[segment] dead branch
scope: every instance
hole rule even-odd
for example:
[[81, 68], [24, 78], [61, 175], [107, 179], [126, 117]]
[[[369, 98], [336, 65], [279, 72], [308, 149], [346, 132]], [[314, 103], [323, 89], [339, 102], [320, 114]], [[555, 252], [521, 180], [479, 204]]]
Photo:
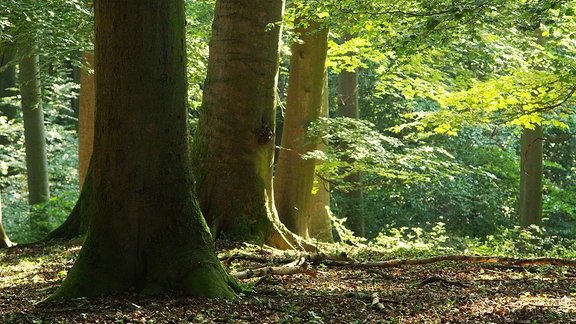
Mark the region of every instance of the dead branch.
[[[471, 256], [450, 254], [425, 258], [411, 259], [398, 259], [382, 261], [368, 262], [361, 262], [349, 259], [345, 256], [338, 257], [325, 255], [320, 253], [315, 253], [311, 254], [301, 254], [294, 260], [290, 263], [279, 266], [268, 266], [236, 272], [231, 274], [238, 279], [244, 279], [274, 275], [287, 275], [299, 273], [303, 273], [314, 274], [307, 266], [309, 264], [322, 264], [326, 266], [341, 267], [345, 266], [359, 268], [388, 268], [412, 265], [424, 265], [444, 261], [470, 262], [477, 263], [496, 263], [504, 265], [517, 267], [541, 265], [548, 265], [576, 267], [576, 259], [544, 258], [514, 258], [494, 256]], [[278, 260], [267, 258], [246, 258], [244, 259], [251, 259], [252, 261], [281, 263], [286, 261], [286, 257]]]
[[408, 265], [424, 265], [444, 261], [454, 261], [480, 263], [497, 263], [505, 265], [521, 266], [546, 265], [565, 266], [576, 267], [576, 259], [544, 258], [514, 258], [494, 256], [471, 256], [450, 254], [448, 255], [443, 255], [426, 258], [412, 259], [398, 259], [382, 261], [372, 262], [344, 261], [327, 260], [315, 261], [328, 266], [348, 266], [366, 268], [374, 267], [381, 268], [387, 268]]
[[237, 253], [239, 254], [223, 255], [219, 256], [219, 258], [224, 264], [228, 264], [234, 261], [238, 260], [254, 262], [259, 263], [263, 263], [284, 264], [294, 262], [294, 258], [289, 256], [278, 257], [270, 256], [259, 256], [250, 254], [242, 253]]
[[307, 268], [307, 263], [305, 257], [300, 257], [293, 262], [285, 265], [279, 266], [271, 266], [263, 267], [255, 269], [250, 269], [233, 273], [231, 275], [240, 280], [245, 279], [256, 277], [260, 277], [274, 275], [289, 275], [299, 273], [307, 273], [312, 275], [313, 271]]

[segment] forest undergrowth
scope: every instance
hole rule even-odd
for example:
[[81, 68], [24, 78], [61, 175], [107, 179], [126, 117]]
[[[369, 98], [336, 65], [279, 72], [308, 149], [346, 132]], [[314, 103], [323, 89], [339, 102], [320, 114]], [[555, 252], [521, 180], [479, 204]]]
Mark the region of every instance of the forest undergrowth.
[[[65, 277], [80, 249], [80, 241], [24, 245], [0, 251], [0, 323], [268, 323], [365, 323], [370, 322], [393, 323], [565, 323], [576, 322], [576, 271], [575, 267], [544, 265], [504, 265], [496, 263], [474, 263], [447, 261], [430, 263], [425, 265], [400, 265], [392, 267], [365, 266], [374, 263], [394, 259], [413, 259], [430, 257], [439, 253], [413, 247], [385, 248], [381, 245], [319, 245], [315, 255], [322, 255], [325, 260], [347, 260], [348, 265], [310, 260], [298, 270], [286, 275], [270, 274], [240, 280], [245, 290], [236, 300], [223, 300], [186, 297], [174, 291], [151, 297], [141, 296], [134, 292], [113, 296], [94, 298], [80, 298], [64, 302], [45, 304], [39, 303], [53, 292]], [[281, 268], [292, 260], [296, 260], [303, 255], [296, 252], [284, 252], [249, 244], [240, 244], [225, 240], [217, 240], [220, 258], [229, 271], [236, 274], [248, 269], [267, 267]]]

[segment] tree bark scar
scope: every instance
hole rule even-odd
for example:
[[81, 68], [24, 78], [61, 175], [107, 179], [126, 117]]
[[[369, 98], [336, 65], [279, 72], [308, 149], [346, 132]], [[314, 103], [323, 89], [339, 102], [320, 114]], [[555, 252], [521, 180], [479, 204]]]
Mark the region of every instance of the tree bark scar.
[[256, 135], [257, 141], [260, 144], [265, 144], [271, 141], [274, 137], [274, 131], [268, 124], [264, 123], [265, 124], [262, 124], [260, 128], [256, 128], [254, 131], [255, 135]]

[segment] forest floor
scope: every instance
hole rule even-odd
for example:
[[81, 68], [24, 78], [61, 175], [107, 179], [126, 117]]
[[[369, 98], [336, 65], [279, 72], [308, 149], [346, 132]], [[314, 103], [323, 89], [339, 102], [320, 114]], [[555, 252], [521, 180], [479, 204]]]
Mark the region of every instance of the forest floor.
[[[173, 292], [153, 297], [144, 297], [134, 293], [89, 299], [83, 298], [48, 304], [38, 304], [57, 288], [71, 266], [80, 249], [77, 242], [20, 246], [0, 251], [0, 323], [299, 323], [555, 323], [576, 323], [576, 269], [572, 267], [542, 266], [532, 267], [518, 267], [502, 266], [492, 263], [470, 263], [447, 261], [422, 265], [401, 266], [388, 268], [310, 264], [303, 273], [278, 275], [242, 280], [246, 290], [237, 300], [190, 298]], [[219, 242], [218, 246], [224, 262], [231, 272], [263, 266], [262, 260], [290, 259], [292, 255], [276, 256], [269, 250], [251, 246], [235, 246], [228, 242]], [[367, 248], [340, 247], [340, 253], [366, 262], [390, 259], [381, 252]]]

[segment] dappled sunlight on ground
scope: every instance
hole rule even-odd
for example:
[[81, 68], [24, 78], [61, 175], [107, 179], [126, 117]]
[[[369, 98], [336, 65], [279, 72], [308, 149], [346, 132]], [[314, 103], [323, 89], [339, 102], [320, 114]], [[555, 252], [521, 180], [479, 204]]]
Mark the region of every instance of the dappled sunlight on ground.
[[[474, 264], [450, 261], [418, 266], [405, 266], [389, 268], [342, 266], [310, 265], [305, 273], [247, 279], [242, 281], [247, 290], [236, 300], [210, 300], [188, 297], [172, 292], [153, 297], [143, 297], [131, 292], [115, 296], [90, 299], [80, 299], [49, 305], [36, 304], [52, 293], [64, 278], [80, 249], [79, 245], [67, 243], [63, 246], [53, 245], [21, 247], [0, 251], [0, 323], [46, 322], [66, 322], [83, 323], [106, 322], [183, 322], [276, 323], [280, 322], [335, 323], [373, 322], [394, 323], [565, 323], [576, 322], [576, 269], [556, 266], [524, 267], [509, 267], [492, 264]], [[297, 254], [279, 254], [263, 249], [234, 249], [220, 251], [225, 255], [241, 253], [254, 259], [240, 258], [224, 264], [235, 271], [262, 266], [273, 260], [276, 267]], [[375, 262], [377, 252], [369, 256]], [[363, 255], [354, 255], [355, 260], [361, 259]]]

